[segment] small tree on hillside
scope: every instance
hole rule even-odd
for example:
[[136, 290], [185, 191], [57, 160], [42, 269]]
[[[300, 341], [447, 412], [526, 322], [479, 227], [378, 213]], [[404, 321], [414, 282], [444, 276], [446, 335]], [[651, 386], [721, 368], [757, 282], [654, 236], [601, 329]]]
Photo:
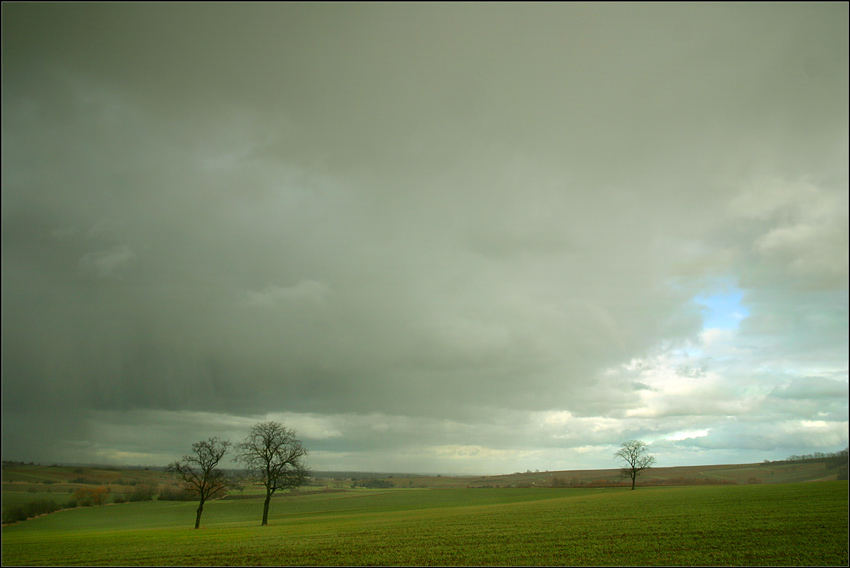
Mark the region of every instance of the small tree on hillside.
[[207, 500], [215, 497], [224, 492], [227, 486], [227, 480], [224, 472], [216, 468], [230, 447], [231, 443], [214, 437], [208, 440], [195, 443], [192, 446], [193, 455], [184, 455], [182, 459], [169, 464], [166, 468], [167, 472], [177, 474], [186, 484], [188, 489], [199, 497], [199, 504], [196, 514], [195, 529], [199, 528], [204, 505]]
[[295, 432], [274, 421], [255, 424], [244, 442], [238, 445], [239, 459], [246, 467], [250, 476], [265, 485], [266, 491], [261, 527], [268, 524], [268, 515], [271, 497], [279, 489], [293, 488], [301, 485], [310, 473], [302, 461], [307, 452], [295, 436]]
[[621, 476], [631, 478], [632, 482], [632, 490], [634, 490], [637, 476], [644, 470], [651, 468], [655, 462], [655, 458], [647, 453], [647, 447], [644, 442], [637, 440], [631, 440], [620, 445], [622, 447], [613, 455], [623, 460], [625, 464], [621, 471]]

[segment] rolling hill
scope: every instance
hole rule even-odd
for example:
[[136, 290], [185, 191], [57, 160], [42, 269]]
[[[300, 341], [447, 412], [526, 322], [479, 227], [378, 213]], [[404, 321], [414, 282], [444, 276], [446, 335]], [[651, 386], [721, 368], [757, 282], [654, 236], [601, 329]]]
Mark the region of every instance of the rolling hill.
[[[367, 480], [390, 481], [395, 488], [482, 488], [537, 487], [591, 487], [625, 485], [619, 469], [600, 469], [598, 470], [530, 471], [501, 475], [477, 476], [422, 475], [401, 473], [316, 471], [304, 489], [319, 488], [345, 489]], [[653, 468], [642, 473], [638, 480], [638, 485], [684, 485], [765, 484], [836, 480], [847, 477], [847, 464], [828, 460], [807, 460], [742, 464], [667, 467]], [[71, 466], [27, 464], [4, 462], [2, 472], [3, 491], [42, 491], [48, 486], [56, 493], [92, 485], [107, 485], [117, 492], [127, 491], [139, 483], [154, 486], [175, 484], [174, 478], [157, 468], [125, 468], [110, 466]]]

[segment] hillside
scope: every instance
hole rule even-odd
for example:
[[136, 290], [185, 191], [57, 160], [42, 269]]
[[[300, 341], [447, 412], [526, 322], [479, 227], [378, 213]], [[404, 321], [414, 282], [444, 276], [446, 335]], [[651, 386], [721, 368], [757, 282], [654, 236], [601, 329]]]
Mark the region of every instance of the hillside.
[[[391, 481], [396, 488], [468, 488], [551, 486], [571, 487], [625, 485], [626, 481], [620, 476], [620, 469], [603, 469], [599, 470], [576, 470], [516, 473], [504, 475], [484, 476], [436, 476], [364, 473], [347, 472], [345, 477], [327, 472], [315, 472], [314, 483], [335, 487], [344, 487], [359, 480], [380, 479]], [[839, 479], [839, 469], [827, 461], [804, 461], [800, 462], [772, 462], [743, 464], [667, 467], [658, 467], [644, 472], [638, 479], [638, 485], [688, 485], [786, 483], [834, 480]]]
[[[368, 480], [389, 481], [395, 488], [472, 488], [613, 486], [627, 483], [619, 474], [619, 469], [540, 471], [488, 476], [433, 476], [397, 473], [337, 472], [315, 472], [307, 486], [345, 489]], [[654, 468], [644, 472], [638, 479], [638, 485], [769, 484], [835, 480], [840, 478], [840, 470], [833, 462], [823, 461], [773, 462], [741, 464], [668, 467]], [[80, 487], [105, 484], [118, 493], [131, 491], [136, 485], [173, 485], [175, 478], [155, 468], [122, 468], [110, 466], [69, 466], [11, 463], [5, 462], [2, 471], [3, 491], [49, 491], [60, 494]]]
[[[642, 473], [638, 478], [638, 485], [685, 485], [783, 483], [834, 480], [838, 478], [838, 471], [825, 462], [801, 462], [797, 463], [775, 462], [774, 463], [665, 467], [653, 468]], [[507, 475], [476, 478], [469, 482], [469, 486], [497, 485], [501, 486], [512, 485], [575, 486], [628, 484], [621, 476], [619, 469], [605, 469], [603, 470], [574, 470], [551, 472], [530, 472]]]

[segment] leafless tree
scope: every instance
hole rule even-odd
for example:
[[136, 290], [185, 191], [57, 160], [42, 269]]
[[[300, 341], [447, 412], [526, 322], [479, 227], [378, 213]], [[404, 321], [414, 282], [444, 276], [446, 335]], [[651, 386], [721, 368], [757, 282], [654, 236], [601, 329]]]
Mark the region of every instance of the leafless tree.
[[307, 453], [299, 440], [295, 438], [295, 432], [274, 421], [257, 423], [251, 430], [245, 441], [238, 445], [239, 459], [246, 467], [250, 476], [265, 486], [266, 494], [261, 525], [267, 525], [271, 497], [279, 489], [293, 488], [301, 485], [310, 473], [302, 461]]
[[614, 455], [623, 460], [625, 464], [621, 471], [622, 476], [631, 478], [632, 482], [632, 490], [634, 490], [637, 476], [644, 470], [651, 468], [655, 462], [655, 458], [647, 453], [647, 446], [644, 442], [637, 440], [631, 440], [621, 444], [621, 449], [617, 451]]
[[216, 468], [230, 447], [231, 443], [215, 437], [192, 444], [193, 455], [184, 455], [182, 459], [174, 462], [166, 466], [166, 471], [178, 475], [186, 484], [188, 489], [199, 497], [199, 503], [196, 516], [195, 529], [199, 529], [202, 512], [206, 501], [224, 492], [228, 483], [224, 472]]

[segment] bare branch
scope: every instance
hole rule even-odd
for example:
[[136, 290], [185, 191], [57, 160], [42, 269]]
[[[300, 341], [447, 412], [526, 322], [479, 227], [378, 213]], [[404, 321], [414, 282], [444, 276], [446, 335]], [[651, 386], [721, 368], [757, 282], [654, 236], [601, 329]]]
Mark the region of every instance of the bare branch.
[[262, 524], [267, 525], [268, 509], [271, 497], [277, 490], [300, 486], [310, 473], [302, 461], [307, 452], [295, 436], [295, 432], [274, 421], [259, 423], [253, 427], [245, 441], [238, 445], [239, 459], [246, 467], [250, 476], [259, 481], [266, 487], [266, 494]]
[[216, 469], [223, 457], [231, 446], [230, 442], [213, 437], [208, 440], [197, 442], [192, 445], [193, 455], [184, 455], [181, 460], [173, 462], [166, 467], [166, 471], [178, 475], [187, 485], [188, 489], [197, 495], [199, 499], [195, 528], [199, 528], [201, 515], [205, 501], [217, 496], [225, 490], [227, 486], [226, 476], [223, 471]]
[[621, 471], [621, 476], [631, 478], [632, 482], [632, 489], [635, 488], [636, 479], [640, 472], [653, 466], [655, 462], [655, 458], [647, 453], [647, 446], [644, 442], [637, 440], [631, 440], [622, 444], [620, 449], [613, 455], [623, 460], [625, 464]]

